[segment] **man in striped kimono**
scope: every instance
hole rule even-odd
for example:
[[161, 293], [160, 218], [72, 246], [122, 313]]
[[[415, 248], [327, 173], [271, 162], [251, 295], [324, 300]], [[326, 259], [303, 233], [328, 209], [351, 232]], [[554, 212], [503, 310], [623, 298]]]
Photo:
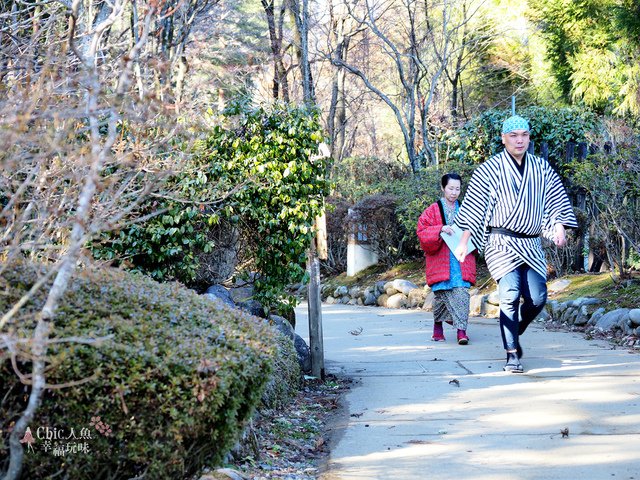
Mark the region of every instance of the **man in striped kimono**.
[[523, 369], [520, 360], [522, 353], [519, 338], [544, 307], [547, 296], [546, 278], [547, 270], [541, 235], [552, 241], [560, 248], [566, 244], [565, 228], [577, 228], [577, 221], [559, 176], [545, 159], [526, 153], [530, 143], [528, 121], [518, 116], [512, 116], [503, 122], [502, 135], [503, 151], [489, 159], [475, 170], [455, 222], [463, 231], [462, 240], [455, 253], [460, 263], [466, 258], [468, 238], [472, 238], [479, 251], [483, 251], [491, 275], [497, 281], [500, 301], [500, 329], [507, 360], [504, 371], [522, 373]]

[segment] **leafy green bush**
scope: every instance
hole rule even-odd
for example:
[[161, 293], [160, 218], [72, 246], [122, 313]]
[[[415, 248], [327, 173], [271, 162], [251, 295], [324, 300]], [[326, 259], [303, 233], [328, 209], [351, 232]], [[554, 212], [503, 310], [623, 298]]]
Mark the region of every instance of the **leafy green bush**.
[[640, 173], [640, 164], [638, 147], [628, 147], [620, 146], [619, 150], [610, 153], [600, 152], [590, 155], [585, 160], [575, 160], [568, 165], [572, 180], [586, 195], [589, 205], [590, 243], [593, 248], [603, 243], [610, 264], [617, 267], [621, 275], [625, 275], [633, 262], [631, 255], [631, 248], [639, 249], [640, 243], [640, 187], [638, 180]]
[[[568, 142], [585, 142], [588, 134], [598, 127], [598, 122], [595, 114], [587, 110], [576, 108], [559, 108], [529, 107], [518, 110], [518, 114], [529, 120], [531, 131], [531, 140], [537, 147], [546, 142], [549, 148], [549, 159], [555, 165], [562, 165], [565, 159], [565, 149]], [[472, 164], [481, 163], [502, 149], [501, 130], [503, 121], [511, 115], [511, 111], [501, 110], [488, 110], [478, 117], [473, 119], [460, 129], [450, 132], [442, 141], [449, 147], [449, 158]]]
[[216, 126], [199, 151], [199, 159], [211, 180], [232, 185], [245, 185], [224, 201], [223, 208], [210, 215], [209, 222], [215, 223], [222, 219], [235, 221], [249, 247], [246, 259], [259, 274], [255, 284], [257, 299], [267, 307], [294, 305], [296, 301], [294, 297], [285, 293], [286, 286], [301, 280], [305, 274], [306, 253], [313, 235], [314, 218], [322, 212], [323, 198], [328, 192], [328, 182], [326, 176], [326, 159], [315, 156], [323, 136], [317, 111], [277, 104], [268, 111], [262, 108], [248, 109], [242, 105], [236, 105], [226, 113], [235, 125], [227, 130]]
[[[185, 478], [201, 470], [204, 465], [217, 465], [229, 449], [260, 399], [271, 372], [276, 333], [268, 324], [241, 312], [224, 308], [175, 284], [160, 284], [142, 275], [126, 273], [113, 269], [101, 270], [87, 269], [74, 278], [60, 305], [49, 350], [47, 382], [50, 386], [90, 379], [87, 383], [48, 390], [30, 428], [35, 439], [34, 451], [26, 451], [24, 478], [46, 478], [50, 477], [108, 479], [130, 478], [144, 474], [145, 478], [162, 479]], [[12, 360], [4, 349], [0, 358], [0, 427], [4, 443], [0, 448], [0, 458], [8, 458], [7, 436], [13, 422], [24, 408], [29, 389], [17, 379], [10, 360], [24, 373], [31, 371], [28, 356], [19, 352]], [[0, 283], [0, 308], [3, 313], [29, 289], [43, 272], [43, 267], [22, 264], [4, 270]], [[46, 290], [40, 290], [8, 328], [7, 334], [26, 339], [32, 330], [35, 314], [44, 304]], [[70, 442], [86, 442], [89, 452], [59, 454], [59, 448]], [[46, 427], [64, 431], [65, 440], [43, 439]], [[111, 428], [111, 434], [105, 435], [95, 429], [96, 417]], [[78, 342], [72, 339], [95, 339], [109, 337], [96, 344]], [[81, 439], [66, 439], [72, 430]]]
[[276, 104], [268, 109], [239, 103], [227, 110], [222, 123], [214, 127], [196, 147], [184, 169], [169, 182], [178, 198], [170, 200], [154, 200], [155, 204], [146, 206], [151, 210], [165, 209], [166, 213], [140, 224], [133, 225], [107, 238], [99, 245], [94, 246], [94, 254], [101, 259], [126, 259], [125, 266], [147, 273], [159, 280], [178, 280], [188, 285], [194, 285], [199, 267], [199, 251], [209, 252], [220, 247], [210, 233], [218, 228], [237, 228], [242, 238], [238, 243], [245, 247], [241, 253], [243, 263], [259, 274], [255, 287], [257, 299], [269, 308], [281, 303], [283, 298], [290, 303], [296, 301], [284, 293], [287, 285], [301, 280], [304, 274], [305, 254], [311, 240], [314, 218], [322, 210], [322, 197], [327, 194], [326, 159], [314, 157], [323, 138], [317, 111]]

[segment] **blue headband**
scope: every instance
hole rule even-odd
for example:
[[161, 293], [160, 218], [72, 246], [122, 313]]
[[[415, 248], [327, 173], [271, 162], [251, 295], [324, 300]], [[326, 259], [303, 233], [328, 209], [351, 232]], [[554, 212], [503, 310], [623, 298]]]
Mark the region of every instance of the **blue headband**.
[[524, 130], [528, 131], [530, 130], [528, 121], [518, 115], [514, 115], [505, 120], [502, 127], [502, 134], [506, 134], [511, 132], [515, 130]]

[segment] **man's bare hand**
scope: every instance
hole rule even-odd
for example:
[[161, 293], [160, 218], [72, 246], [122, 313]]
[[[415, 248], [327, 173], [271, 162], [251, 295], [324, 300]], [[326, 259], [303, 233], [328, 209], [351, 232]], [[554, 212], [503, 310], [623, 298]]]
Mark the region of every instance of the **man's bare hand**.
[[452, 228], [448, 225], [444, 225], [441, 229], [441, 232], [443, 232], [447, 234], [447, 235], [451, 235], [454, 233]]
[[468, 246], [467, 242], [461, 242], [455, 250], [454, 253], [455, 258], [461, 263], [463, 263], [468, 253]]
[[453, 253], [456, 259], [461, 263], [463, 263], [465, 259], [468, 254], [468, 242], [471, 236], [471, 232], [467, 230], [468, 231], [463, 231], [460, 243]]
[[554, 238], [554, 242], [557, 247], [562, 247], [566, 246], [567, 241], [566, 240], [566, 232], [563, 224], [556, 224], [555, 227]]

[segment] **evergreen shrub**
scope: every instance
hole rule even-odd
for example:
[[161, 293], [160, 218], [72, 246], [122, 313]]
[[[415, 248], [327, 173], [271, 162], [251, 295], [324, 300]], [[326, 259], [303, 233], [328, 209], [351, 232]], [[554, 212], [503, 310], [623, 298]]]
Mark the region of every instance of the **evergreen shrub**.
[[[142, 275], [113, 270], [88, 268], [75, 276], [59, 307], [49, 346], [47, 384], [55, 386], [88, 379], [86, 383], [47, 389], [37, 414], [30, 426], [35, 442], [33, 451], [25, 451], [23, 478], [121, 479], [126, 478], [172, 479], [187, 478], [207, 466], [218, 465], [238, 437], [243, 425], [259, 402], [271, 374], [277, 334], [267, 323], [247, 314], [218, 305], [174, 283], [160, 284]], [[8, 435], [12, 425], [25, 407], [30, 389], [16, 377], [12, 363], [24, 374], [31, 372], [26, 346], [15, 343], [13, 356], [5, 349], [0, 352], [0, 430], [2, 434], [0, 458], [8, 458]], [[23, 263], [3, 270], [0, 280], [0, 311], [5, 312], [44, 274], [44, 267]], [[36, 314], [44, 304], [46, 288], [42, 288], [4, 331], [6, 338], [28, 339], [33, 330]], [[65, 447], [68, 442], [86, 442], [89, 452], [56, 454], [55, 448]], [[46, 427], [79, 437], [63, 440], [42, 438]], [[97, 418], [111, 429], [107, 435], [96, 430]], [[108, 338], [95, 344], [77, 342], [78, 338], [97, 339]], [[79, 438], [88, 432], [91, 438]]]
[[[517, 110], [517, 114], [527, 119], [531, 129], [531, 139], [536, 149], [535, 153], [539, 155], [538, 147], [545, 142], [549, 149], [549, 160], [553, 166], [560, 166], [564, 165], [566, 147], [569, 142], [579, 143], [587, 141], [588, 136], [594, 131], [598, 129], [598, 118], [593, 112], [579, 108], [551, 108], [532, 106]], [[503, 121], [511, 115], [511, 111], [491, 109], [471, 120], [461, 128], [453, 131], [441, 141], [448, 146], [449, 159], [475, 164], [481, 163], [502, 150], [501, 131]]]
[[323, 211], [323, 198], [328, 192], [326, 159], [318, 155], [319, 145], [324, 139], [317, 110], [278, 104], [265, 108], [239, 102], [232, 104], [194, 147], [182, 169], [167, 181], [166, 188], [173, 192], [170, 198], [153, 198], [143, 206], [140, 216], [157, 211], [165, 212], [143, 222], [136, 222], [113, 234], [105, 234], [101, 241], [92, 245], [92, 253], [97, 259], [122, 262], [122, 266], [148, 274], [157, 280], [177, 280], [187, 285], [203, 290], [210, 286], [202, 278], [204, 254], [214, 253], [224, 245], [224, 234], [234, 230], [240, 237], [230, 243], [237, 245], [238, 262], [248, 269], [260, 274], [255, 283], [256, 299], [270, 310], [278, 309], [281, 314], [287, 306], [295, 305], [295, 298], [285, 292], [289, 284], [301, 281], [305, 275], [306, 253], [314, 234], [314, 218]]

